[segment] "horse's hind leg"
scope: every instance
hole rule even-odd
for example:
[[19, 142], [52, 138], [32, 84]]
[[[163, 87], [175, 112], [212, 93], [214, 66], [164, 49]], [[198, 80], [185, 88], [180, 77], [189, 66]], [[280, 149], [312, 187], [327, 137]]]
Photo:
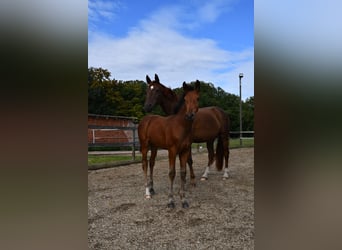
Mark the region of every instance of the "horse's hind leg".
[[223, 143], [224, 147], [224, 151], [225, 165], [223, 177], [223, 179], [225, 179], [229, 178], [228, 169], [229, 153], [230, 153], [229, 150], [229, 136], [228, 138], [224, 138]]
[[208, 165], [205, 170], [201, 178], [202, 182], [203, 181], [208, 179], [208, 175], [210, 171], [210, 168], [214, 161], [214, 145], [213, 141], [209, 141], [205, 144], [207, 144], [208, 156]]
[[148, 165], [147, 162], [147, 158], [148, 146], [144, 145], [141, 145], [142, 161], [142, 166], [144, 174], [145, 180], [145, 198], [150, 199], [151, 197], [150, 189], [149, 186], [148, 182], [147, 169]]
[[190, 154], [187, 161], [188, 165], [189, 165], [190, 175], [191, 180], [190, 181], [191, 184], [194, 188], [196, 185], [195, 175], [194, 172], [193, 167], [193, 163], [191, 151], [190, 150]]
[[155, 159], [157, 155], [157, 148], [153, 147], [151, 147], [151, 154], [149, 163], [150, 171], [149, 189], [151, 195], [154, 195], [155, 193], [153, 186], [153, 171], [155, 163]]

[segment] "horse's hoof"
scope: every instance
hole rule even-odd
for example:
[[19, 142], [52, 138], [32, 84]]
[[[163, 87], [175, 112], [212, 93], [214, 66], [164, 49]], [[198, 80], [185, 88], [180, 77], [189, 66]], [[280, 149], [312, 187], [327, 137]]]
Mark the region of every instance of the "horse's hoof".
[[187, 201], [186, 201], [182, 203], [182, 207], [185, 208], [189, 208], [189, 205]]
[[172, 200], [172, 202], [169, 202], [167, 205], [168, 208], [175, 208], [175, 204]]
[[203, 181], [207, 181], [209, 179], [206, 177], [201, 177], [201, 179], [199, 180]]
[[150, 194], [153, 195], [155, 195], [155, 192], [153, 188], [150, 189]]
[[145, 195], [145, 199], [151, 199], [152, 198], [151, 195]]

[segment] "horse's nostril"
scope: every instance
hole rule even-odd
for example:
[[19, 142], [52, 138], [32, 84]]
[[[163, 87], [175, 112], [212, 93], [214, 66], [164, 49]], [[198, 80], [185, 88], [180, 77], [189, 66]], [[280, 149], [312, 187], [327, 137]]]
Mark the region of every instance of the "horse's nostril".
[[152, 109], [152, 104], [146, 104], [144, 107], [145, 112], [150, 112]]
[[194, 118], [195, 113], [194, 115], [194, 113], [190, 113], [186, 115], [186, 119], [189, 120], [193, 120]]

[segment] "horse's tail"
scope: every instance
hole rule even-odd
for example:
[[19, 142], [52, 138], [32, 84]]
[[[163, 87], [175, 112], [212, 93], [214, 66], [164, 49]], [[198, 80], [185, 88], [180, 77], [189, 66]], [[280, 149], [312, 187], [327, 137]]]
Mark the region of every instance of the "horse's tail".
[[216, 152], [215, 156], [216, 158], [215, 163], [216, 161], [216, 169], [219, 171], [221, 171], [223, 167], [224, 151], [223, 139], [221, 135], [220, 137], [219, 135], [216, 148]]
[[219, 135], [218, 134], [218, 139], [216, 149], [216, 167], [218, 171], [221, 171], [223, 167], [224, 158], [225, 154], [225, 150], [228, 150], [228, 155], [229, 153], [229, 138], [230, 124], [230, 120], [228, 114], [227, 114], [221, 109], [220, 108], [221, 112], [220, 116], [222, 119], [222, 123], [223, 129]]

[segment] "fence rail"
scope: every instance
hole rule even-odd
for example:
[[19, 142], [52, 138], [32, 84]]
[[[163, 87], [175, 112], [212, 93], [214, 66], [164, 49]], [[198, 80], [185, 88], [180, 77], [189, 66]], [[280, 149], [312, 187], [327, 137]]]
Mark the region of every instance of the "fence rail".
[[119, 126], [98, 126], [92, 125], [94, 126], [88, 126], [88, 147], [130, 147], [132, 150], [132, 159], [135, 160], [135, 154], [136, 148], [139, 148], [139, 141], [137, 135], [137, 126], [129, 126], [125, 127]]
[[[106, 146], [111, 147], [132, 147], [132, 154], [135, 155], [134, 151], [140, 146], [138, 136], [137, 130], [137, 126], [119, 127], [121, 126], [88, 126], [88, 142], [88, 147], [102, 147]], [[231, 131], [229, 136], [233, 139], [254, 139], [254, 131], [240, 131]], [[91, 134], [89, 134], [89, 131], [91, 131]], [[243, 135], [240, 138], [240, 134]], [[89, 138], [90, 135], [91, 141]]]
[[[138, 124], [130, 124], [127, 126], [111, 126], [89, 125], [88, 128], [88, 147], [95, 148], [106, 147], [123, 149], [123, 147], [125, 151], [131, 151], [132, 161], [136, 161], [136, 150], [139, 150], [140, 146], [137, 130]], [[240, 139], [240, 148], [242, 145], [242, 140], [247, 139], [254, 139], [254, 131], [236, 131], [230, 131], [230, 139]]]
[[[254, 139], [254, 131], [241, 131], [241, 135], [245, 135], [246, 136], [241, 136], [241, 139]], [[240, 138], [240, 131], [231, 131], [230, 133], [230, 137], [233, 138]]]
[[[137, 144], [138, 140], [136, 129], [135, 127], [117, 127], [113, 128], [91, 128], [92, 142], [88, 142], [88, 146], [96, 146], [100, 144], [109, 145], [126, 145], [126, 144], [130, 145], [134, 143]], [[101, 132], [121, 132], [124, 131], [131, 131], [132, 135], [131, 136], [126, 133], [113, 133], [101, 134]], [[97, 135], [96, 132], [100, 132], [100, 135]], [[106, 141], [108, 142], [104, 142], [104, 140]]]

